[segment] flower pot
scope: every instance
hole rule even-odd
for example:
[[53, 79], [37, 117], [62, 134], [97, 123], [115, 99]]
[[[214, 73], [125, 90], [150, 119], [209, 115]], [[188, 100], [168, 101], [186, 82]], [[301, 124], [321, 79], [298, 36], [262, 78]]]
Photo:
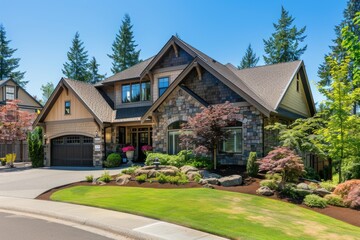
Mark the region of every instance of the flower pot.
[[126, 152], [126, 156], [128, 160], [128, 161], [132, 161], [134, 157], [134, 151], [128, 151]]

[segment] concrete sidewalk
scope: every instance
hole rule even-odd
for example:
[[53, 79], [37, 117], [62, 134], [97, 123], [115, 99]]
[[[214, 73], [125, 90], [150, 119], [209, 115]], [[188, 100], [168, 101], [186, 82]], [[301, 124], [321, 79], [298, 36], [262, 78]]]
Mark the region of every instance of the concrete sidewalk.
[[173, 240], [226, 240], [220, 237], [188, 228], [144, 217], [108, 210], [97, 208], [65, 203], [31, 199], [8, 197], [0, 197], [0, 209], [29, 213], [72, 222], [85, 225], [112, 232], [117, 234], [135, 239], [142, 239], [150, 240], [154, 239]]

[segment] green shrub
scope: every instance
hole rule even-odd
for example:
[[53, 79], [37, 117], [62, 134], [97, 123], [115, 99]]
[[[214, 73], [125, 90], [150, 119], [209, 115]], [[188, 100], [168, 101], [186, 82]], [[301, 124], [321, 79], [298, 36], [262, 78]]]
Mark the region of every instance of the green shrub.
[[175, 176], [167, 176], [161, 173], [158, 173], [156, 178], [159, 183], [163, 183], [180, 184], [185, 184], [189, 182], [189, 181], [184, 173], [177, 173], [177, 175]]
[[4, 166], [6, 165], [6, 159], [2, 159], [4, 160], [1, 160], [1, 165]]
[[268, 172], [265, 176], [266, 179], [270, 180], [281, 181], [282, 179], [281, 175], [277, 173], [272, 173], [274, 174], [269, 173]]
[[308, 185], [311, 190], [315, 190], [315, 189], [319, 188], [318, 184], [313, 182], [309, 183]]
[[114, 153], [112, 153], [108, 155], [107, 159], [104, 163], [105, 167], [109, 168], [118, 167], [120, 166], [122, 159], [120, 155], [121, 154]]
[[94, 179], [93, 175], [89, 175], [85, 177], [86, 182], [93, 182], [93, 178]]
[[318, 196], [319, 195], [312, 194], [305, 196], [303, 203], [307, 206], [311, 207], [324, 208], [327, 206], [327, 200]]
[[141, 183], [146, 181], [147, 179], [147, 175], [145, 174], [141, 174], [143, 175], [140, 175], [136, 177], [135, 176], [135, 180]]
[[327, 204], [335, 206], [344, 207], [344, 203], [342, 198], [340, 196], [333, 194], [329, 194], [324, 197], [324, 198], [327, 202]]
[[130, 175], [134, 173], [139, 167], [140, 169], [140, 166], [133, 166], [131, 167], [130, 167], [121, 171], [121, 173], [125, 174], [129, 174]]
[[259, 169], [259, 164], [257, 162], [257, 156], [256, 152], [250, 152], [249, 157], [247, 161], [247, 165], [246, 170], [249, 176], [254, 177], [256, 177], [258, 173]]
[[195, 175], [194, 180], [195, 182], [199, 183], [202, 178], [200, 174], [196, 174], [198, 175]]
[[319, 175], [313, 168], [309, 167], [305, 167], [305, 175], [303, 177], [306, 179], [316, 180], [320, 180], [320, 176]]
[[277, 190], [278, 188], [278, 183], [274, 180], [264, 180], [260, 181], [260, 186], [264, 186], [268, 187], [273, 190]]
[[295, 193], [294, 194], [296, 199], [303, 199], [308, 195], [309, 195], [313, 193], [309, 190], [295, 188], [291, 190]]
[[331, 181], [327, 181], [325, 182], [321, 182], [320, 185], [323, 189], [324, 188], [329, 191], [332, 192], [335, 190], [336, 186], [336, 184], [335, 184]]
[[110, 172], [106, 171], [100, 176], [101, 177], [97, 180], [102, 181], [106, 183], [109, 183], [112, 179], [112, 178], [109, 173]]
[[43, 167], [44, 165], [44, 156], [43, 139], [42, 128], [38, 127], [36, 127], [33, 131], [28, 133], [28, 144], [29, 156], [31, 160], [33, 169], [34, 168]]
[[185, 165], [185, 164], [180, 161], [181, 159], [179, 156], [175, 155], [171, 155], [160, 153], [149, 153], [146, 158], [145, 164], [149, 166], [152, 165], [156, 158], [157, 159], [158, 159], [161, 165], [170, 165], [178, 167]]

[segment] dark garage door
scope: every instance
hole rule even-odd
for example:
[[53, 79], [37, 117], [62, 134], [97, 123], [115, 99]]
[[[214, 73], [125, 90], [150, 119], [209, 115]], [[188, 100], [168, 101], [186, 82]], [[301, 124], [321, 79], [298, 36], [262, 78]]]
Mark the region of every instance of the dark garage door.
[[79, 135], [68, 135], [51, 140], [51, 166], [93, 166], [93, 138]]

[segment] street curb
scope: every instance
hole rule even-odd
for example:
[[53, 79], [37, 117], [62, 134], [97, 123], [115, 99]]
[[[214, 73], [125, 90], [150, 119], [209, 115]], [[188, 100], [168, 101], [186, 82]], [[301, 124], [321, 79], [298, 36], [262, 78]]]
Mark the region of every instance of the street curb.
[[[145, 234], [131, 230], [122, 228], [114, 228], [91, 219], [84, 218], [77, 216], [76, 217], [72, 216], [65, 215], [63, 214], [40, 210], [36, 210], [28, 208], [12, 206], [0, 206], [0, 209], [4, 210], [8, 210], [27, 213], [42, 216], [61, 220], [75, 223], [95, 228], [102, 230], [108, 231], [115, 234], [121, 235], [125, 237], [132, 238], [136, 240], [159, 240], [159, 237], [155, 237]], [[41, 199], [37, 201], [42, 201]]]

